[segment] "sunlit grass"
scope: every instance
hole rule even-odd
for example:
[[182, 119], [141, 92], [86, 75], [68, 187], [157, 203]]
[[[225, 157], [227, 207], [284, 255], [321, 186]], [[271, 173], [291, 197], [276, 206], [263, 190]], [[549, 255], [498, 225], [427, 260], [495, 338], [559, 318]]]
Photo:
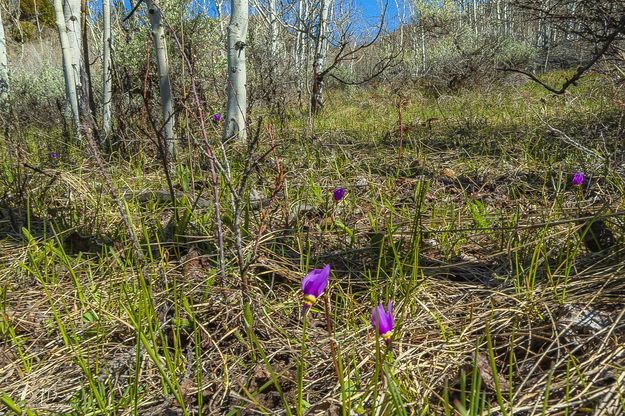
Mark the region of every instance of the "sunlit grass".
[[[120, 216], [93, 163], [70, 145], [55, 162], [41, 149], [58, 148], [59, 136], [41, 146], [41, 135], [24, 135], [24, 156], [34, 168], [13, 169], [19, 161], [13, 154], [3, 154], [0, 192], [14, 194], [21, 188], [23, 204], [3, 206], [0, 329], [0, 375], [0, 402], [12, 413], [141, 414], [173, 411], [180, 414], [317, 413], [332, 409], [339, 414], [504, 414], [568, 412], [590, 406], [623, 409], [622, 368], [605, 364], [622, 360], [623, 314], [610, 308], [624, 288], [621, 257], [622, 223], [617, 215], [609, 222], [617, 238], [617, 247], [607, 253], [589, 253], [578, 236], [577, 216], [610, 214], [622, 209], [623, 176], [617, 161], [622, 156], [613, 124], [617, 108], [601, 77], [589, 77], [565, 97], [554, 97], [531, 83], [498, 86], [433, 96], [418, 90], [410, 91], [404, 114], [404, 152], [400, 160], [397, 97], [383, 90], [348, 89], [329, 92], [324, 110], [311, 122], [305, 115], [290, 120], [277, 136], [278, 152], [286, 170], [285, 184], [266, 213], [248, 203], [243, 216], [244, 247], [254, 284], [251, 308], [243, 308], [233, 245], [234, 221], [225, 181], [220, 182], [227, 253], [225, 284], [219, 283], [214, 208], [196, 201], [212, 199], [207, 170], [196, 153], [182, 151], [171, 171], [176, 196], [172, 199], [155, 154], [114, 155], [107, 165], [146, 260], [142, 265], [126, 236]], [[300, 280], [308, 270], [325, 264], [333, 265], [329, 287], [310, 314], [305, 332], [301, 312]], [[371, 329], [371, 306], [393, 299], [396, 322], [391, 351]], [[262, 197], [270, 196], [275, 176], [275, 160], [271, 156], [258, 162], [252, 187]], [[589, 335], [578, 328], [580, 320], [566, 310], [575, 305], [609, 316], [610, 322]], [[549, 128], [552, 124], [588, 147], [612, 156], [606, 161], [570, 146]], [[569, 186], [572, 173], [582, 169], [591, 181], [581, 193]], [[232, 148], [230, 171], [239, 172], [243, 163], [241, 149]], [[330, 194], [338, 185], [348, 192], [338, 204]], [[555, 72], [544, 79], [555, 84], [564, 74]], [[607, 374], [603, 381], [592, 378], [599, 370]]]

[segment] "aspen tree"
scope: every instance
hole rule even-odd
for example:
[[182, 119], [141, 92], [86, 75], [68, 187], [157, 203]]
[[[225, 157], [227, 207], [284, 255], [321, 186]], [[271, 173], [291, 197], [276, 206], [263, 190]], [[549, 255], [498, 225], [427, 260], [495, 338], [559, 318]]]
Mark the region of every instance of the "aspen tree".
[[63, 70], [65, 83], [66, 97], [69, 107], [71, 110], [73, 120], [76, 130], [79, 131], [80, 125], [80, 119], [76, 83], [74, 73], [72, 51], [68, 36], [66, 22], [63, 10], [62, 0], [54, 0], [53, 4], [55, 16], [55, 21], [59, 35], [62, 56]]
[[148, 13], [151, 26], [151, 32], [157, 59], [157, 66], [159, 81], [159, 88], [163, 121], [166, 150], [169, 156], [173, 156], [175, 151], [174, 142], [174, 114], [171, 84], [169, 69], [169, 64], [165, 36], [165, 32], [162, 20], [162, 12], [158, 0], [145, 0], [148, 8]]
[[111, 60], [112, 37], [111, 30], [110, 0], [102, 0], [103, 14], [103, 46], [102, 69], [102, 78], [103, 82], [102, 95], [103, 100], [102, 115], [103, 138], [102, 143], [106, 143], [110, 140], [112, 101], [112, 83]]
[[327, 50], [327, 40], [326, 36], [328, 20], [328, 14], [332, 0], [320, 0], [318, 24], [315, 39], [315, 53], [313, 63], [313, 74], [311, 100], [311, 112], [315, 113], [323, 107], [323, 92], [324, 82], [322, 72], [325, 61]]
[[81, 0], [65, 0], [63, 3], [63, 13], [68, 41], [70, 60], [71, 58], [71, 64], [79, 108], [84, 108], [81, 103], [82, 95], [81, 71], [83, 63], [82, 60], [82, 35], [80, 14], [81, 12]]
[[8, 99], [9, 91], [9, 72], [7, 54], [6, 45], [6, 41], [3, 23], [2, 18], [2, 11], [0, 6], [0, 106]]
[[298, 0], [297, 13], [297, 20], [295, 25], [296, 31], [296, 42], [294, 50], [295, 71], [296, 75], [296, 90], [298, 95], [298, 99], [301, 106], [301, 102], [303, 91], [303, 76], [305, 61], [306, 50], [305, 46], [304, 21], [305, 16], [307, 13], [307, 3], [302, 0]]
[[276, 60], [278, 48], [278, 22], [276, 10], [276, 0], [269, 0], [269, 14], [270, 36], [270, 50], [272, 55], [272, 59]]
[[248, 0], [231, 0], [231, 16], [227, 31], [228, 76], [227, 87], [227, 93], [228, 97], [227, 106], [227, 113], [224, 130], [223, 139], [226, 140], [236, 137], [243, 142], [246, 138], [246, 111], [247, 107], [246, 74], [246, 58], [245, 53], [248, 25]]

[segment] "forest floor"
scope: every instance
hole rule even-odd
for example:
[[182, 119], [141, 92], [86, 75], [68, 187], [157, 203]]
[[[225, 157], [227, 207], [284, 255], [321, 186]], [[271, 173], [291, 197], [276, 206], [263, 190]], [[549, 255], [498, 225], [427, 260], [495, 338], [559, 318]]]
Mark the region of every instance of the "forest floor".
[[[327, 106], [311, 126], [306, 117], [295, 113], [259, 130], [259, 159], [251, 165], [241, 216], [243, 262], [249, 263], [251, 309], [242, 307], [234, 214], [226, 180], [220, 182], [221, 219], [225, 250], [225, 279], [220, 275], [215, 212], [209, 170], [190, 140], [170, 169], [175, 198], [171, 198], [159, 159], [142, 148], [135, 153], [110, 157], [106, 166], [144, 258], [137, 257], [115, 200], [108, 194], [100, 165], [52, 131], [13, 132], [2, 141], [0, 189], [0, 413], [31, 414], [273, 414], [618, 415], [625, 414], [625, 233], [624, 208], [625, 170], [623, 87], [592, 75], [564, 96], [554, 96], [529, 83], [486, 88], [433, 97], [417, 91], [406, 95], [399, 125], [398, 98], [388, 91], [347, 89], [328, 93]], [[303, 322], [301, 280], [310, 269], [331, 264], [331, 284]], [[371, 329], [371, 307], [392, 300], [396, 324], [389, 349]], [[246, 154], [244, 145], [228, 147], [232, 183], [239, 184]], [[336, 186], [346, 188], [346, 197], [336, 203], [331, 197]], [[577, 170], [586, 175], [582, 187], [570, 183]]]

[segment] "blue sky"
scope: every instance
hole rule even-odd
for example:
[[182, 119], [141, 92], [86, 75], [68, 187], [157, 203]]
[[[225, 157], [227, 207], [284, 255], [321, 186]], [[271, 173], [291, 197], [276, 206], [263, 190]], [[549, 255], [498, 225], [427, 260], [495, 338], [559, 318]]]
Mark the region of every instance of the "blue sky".
[[[355, 5], [362, 10], [364, 17], [369, 18], [374, 18], [379, 17], [380, 12], [383, 5], [381, 1], [375, 0], [354, 0]], [[394, 0], [390, 0], [388, 5], [387, 14], [390, 13], [395, 16], [397, 14], [396, 9], [396, 5]]]
[[[383, 4], [383, 0], [352, 0], [357, 9], [359, 9], [361, 15], [367, 22], [372, 23], [378, 21]], [[393, 27], [393, 20], [396, 24], [397, 13], [395, 0], [389, 0], [387, 11], [387, 23], [390, 23]], [[214, 2], [209, 0], [201, 0], [202, 4], [204, 2], [208, 3], [210, 9], [214, 10]], [[129, 0], [123, 0], [126, 6], [129, 7]], [[404, 0], [399, 0], [399, 4], [402, 5]], [[229, 2], [225, 2], [226, 8]]]
[[[381, 11], [384, 5], [383, 1], [377, 0], [353, 0], [356, 7], [360, 9], [363, 17], [368, 23], [373, 24], [379, 21]], [[396, 27], [398, 23], [397, 19], [398, 15], [397, 7], [397, 3], [401, 6], [404, 0], [400, 0], [396, 3], [395, 0], [389, 0], [386, 12], [385, 21], [388, 28], [392, 28]]]

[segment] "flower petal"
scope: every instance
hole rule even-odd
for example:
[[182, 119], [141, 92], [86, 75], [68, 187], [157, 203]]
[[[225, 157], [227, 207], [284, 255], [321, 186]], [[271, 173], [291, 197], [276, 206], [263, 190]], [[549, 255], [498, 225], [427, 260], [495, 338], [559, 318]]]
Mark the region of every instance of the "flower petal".
[[[376, 312], [377, 312], [379, 307], [377, 306], [372, 308], [372, 317], [371, 321], [372, 327], [376, 330], [378, 329]], [[379, 312], [377, 314], [379, 317]]]
[[579, 186], [583, 185], [584, 181], [584, 176], [583, 172], [579, 172], [579, 171], [575, 173], [572, 180], [572, 185], [575, 186]]
[[330, 269], [330, 264], [324, 266], [324, 268], [319, 269], [315, 269], [309, 272], [305, 277], [302, 282], [302, 290], [305, 295], [311, 295], [315, 297], [319, 297], [322, 294], [326, 287], [329, 279]]
[[346, 191], [344, 188], [340, 187], [339, 188], [335, 188], [333, 191], [333, 199], [337, 202], [341, 201], [344, 197], [346, 193]]
[[393, 330], [394, 326], [394, 319], [392, 313], [392, 303], [393, 302], [389, 301], [387, 306], [388, 312], [384, 310], [383, 304], [380, 304], [372, 309], [372, 325], [375, 330], [377, 330], [378, 334], [383, 335]]

